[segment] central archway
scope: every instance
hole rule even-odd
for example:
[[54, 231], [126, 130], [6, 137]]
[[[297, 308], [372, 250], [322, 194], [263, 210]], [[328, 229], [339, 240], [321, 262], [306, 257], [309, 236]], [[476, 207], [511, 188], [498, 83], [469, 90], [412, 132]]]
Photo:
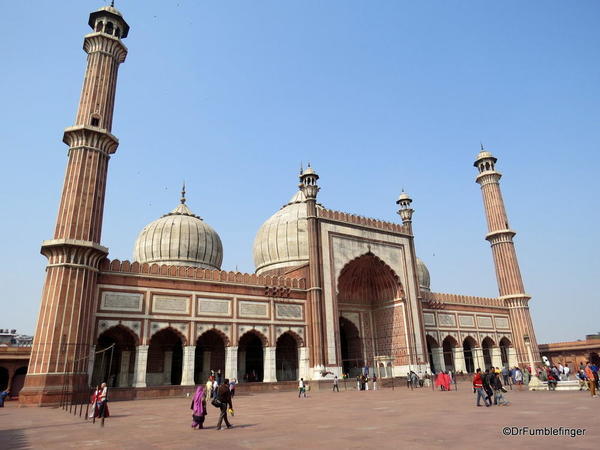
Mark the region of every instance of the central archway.
[[[400, 322], [403, 313], [397, 300], [404, 298], [404, 291], [397, 275], [384, 261], [369, 251], [347, 263], [340, 272], [337, 285], [337, 304], [342, 316], [340, 320], [339, 347], [344, 373], [360, 372], [363, 366], [375, 367], [374, 356], [393, 358], [395, 364], [404, 364], [399, 359], [405, 357], [407, 345], [405, 335], [402, 331], [403, 326]], [[356, 316], [355, 324], [343, 317], [344, 311]], [[360, 334], [357, 328], [358, 324], [362, 327]]]
[[261, 339], [255, 332], [249, 331], [240, 338], [238, 348], [238, 365], [239, 379], [249, 382], [262, 382], [264, 374], [264, 356], [263, 343]]
[[493, 364], [492, 355], [492, 349], [495, 344], [491, 338], [485, 337], [481, 342], [484, 365], [486, 369], [490, 368]]

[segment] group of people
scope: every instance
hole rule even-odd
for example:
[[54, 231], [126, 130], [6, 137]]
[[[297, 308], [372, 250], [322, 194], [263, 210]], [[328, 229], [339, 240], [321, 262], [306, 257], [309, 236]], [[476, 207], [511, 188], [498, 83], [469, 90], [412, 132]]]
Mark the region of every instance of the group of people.
[[227, 379], [223, 379], [221, 370], [216, 371], [212, 370], [205, 385], [206, 389], [205, 391], [208, 398], [212, 399], [216, 398], [219, 387], [223, 384], [227, 384], [231, 393], [232, 397], [235, 395], [235, 391], [237, 380], [232, 378], [231, 380]]
[[492, 406], [492, 397], [494, 405], [507, 406], [510, 404], [504, 397], [505, 389], [501, 379], [501, 371], [497, 368], [490, 367], [483, 374], [479, 367], [473, 377], [473, 390], [476, 395], [476, 403], [477, 407], [484, 406], [479, 403], [482, 398], [486, 407]]
[[219, 417], [216, 429], [221, 430], [223, 421], [228, 429], [232, 427], [228, 419], [228, 413], [234, 415], [232, 399], [235, 394], [235, 390], [236, 380], [223, 379], [220, 370], [216, 372], [212, 371], [205, 385], [201, 385], [197, 387], [191, 405], [193, 422], [190, 426], [194, 429], [203, 429], [205, 418], [208, 413], [207, 408], [207, 400], [210, 400], [211, 405], [219, 409]]
[[451, 371], [442, 371], [438, 372], [435, 376], [435, 386], [440, 388], [440, 390], [445, 391], [450, 391], [452, 383], [453, 383], [453, 379]]
[[366, 391], [370, 390], [369, 389], [369, 381], [372, 381], [372, 390], [377, 390], [377, 377], [374, 373], [370, 379], [368, 375], [364, 374], [359, 375], [358, 374], [356, 378], [357, 382], [357, 390]]
[[91, 419], [100, 418], [104, 418], [109, 417], [109, 411], [107, 403], [108, 399], [108, 392], [107, 383], [103, 382], [95, 388], [91, 396], [90, 402], [91, 404], [91, 409], [88, 417]]
[[599, 370], [597, 365], [589, 361], [587, 361], [585, 365], [582, 362], [580, 365], [579, 370], [576, 376], [579, 381], [580, 391], [586, 388], [589, 390], [592, 397], [598, 397], [596, 391], [600, 389]]

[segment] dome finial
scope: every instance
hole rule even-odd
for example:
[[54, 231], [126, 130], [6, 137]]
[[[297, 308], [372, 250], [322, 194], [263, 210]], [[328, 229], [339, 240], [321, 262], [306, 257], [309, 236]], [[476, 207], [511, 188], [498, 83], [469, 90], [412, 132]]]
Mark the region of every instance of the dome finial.
[[481, 151], [484, 151], [485, 149], [482, 142], [480, 140], [480, 145]]
[[114, 7], [114, 0], [111, 0], [111, 5], [109, 6]]
[[186, 192], [185, 187], [185, 181], [183, 181], [183, 184], [181, 194], [181, 198], [180, 200], [181, 204], [185, 204], [186, 200], [185, 195]]

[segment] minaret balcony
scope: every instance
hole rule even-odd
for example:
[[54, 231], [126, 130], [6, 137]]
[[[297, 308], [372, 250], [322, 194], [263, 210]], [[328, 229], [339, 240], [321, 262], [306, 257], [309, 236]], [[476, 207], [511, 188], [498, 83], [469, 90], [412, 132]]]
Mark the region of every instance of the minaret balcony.
[[69, 146], [71, 150], [82, 148], [94, 150], [102, 153], [108, 155], [115, 153], [119, 144], [119, 140], [107, 130], [101, 128], [88, 125], [76, 125], [65, 129], [63, 138], [63, 142]]

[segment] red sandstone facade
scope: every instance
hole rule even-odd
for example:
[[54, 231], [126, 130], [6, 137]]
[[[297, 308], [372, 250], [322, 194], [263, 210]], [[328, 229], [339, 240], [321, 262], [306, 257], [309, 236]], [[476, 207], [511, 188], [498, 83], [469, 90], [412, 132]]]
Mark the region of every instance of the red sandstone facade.
[[249, 382], [269, 382], [324, 378], [331, 374], [355, 376], [366, 366], [381, 377], [404, 375], [410, 370], [422, 371], [435, 370], [473, 371], [476, 367], [522, 364], [539, 357], [524, 290], [498, 183], [500, 174], [494, 170], [495, 158], [482, 150], [475, 164], [481, 170], [477, 180], [481, 185], [501, 297], [486, 298], [430, 293], [428, 269], [416, 257], [410, 197], [403, 192], [398, 201], [401, 225], [329, 210], [317, 203], [319, 177], [311, 167], [301, 172], [299, 190], [292, 200], [263, 225], [255, 242], [256, 275], [221, 271], [222, 249], [217, 233], [188, 209], [184, 191], [179, 207], [143, 229], [136, 245], [137, 262], [107, 260], [108, 250], [100, 245], [107, 166], [110, 155], [115, 153], [119, 141], [110, 133], [118, 67], [128, 53], [121, 40], [130, 30], [119, 11], [109, 6], [91, 14], [90, 24], [95, 31], [84, 38], [88, 64], [75, 126], [66, 130], [64, 141], [71, 146], [54, 239], [43, 244], [42, 251], [49, 261], [27, 381], [21, 397], [24, 404], [56, 404], [60, 390], [72, 390], [88, 384], [107, 380], [110, 386], [141, 389], [169, 385], [189, 386], [205, 381], [211, 369], [222, 371], [226, 377]]

